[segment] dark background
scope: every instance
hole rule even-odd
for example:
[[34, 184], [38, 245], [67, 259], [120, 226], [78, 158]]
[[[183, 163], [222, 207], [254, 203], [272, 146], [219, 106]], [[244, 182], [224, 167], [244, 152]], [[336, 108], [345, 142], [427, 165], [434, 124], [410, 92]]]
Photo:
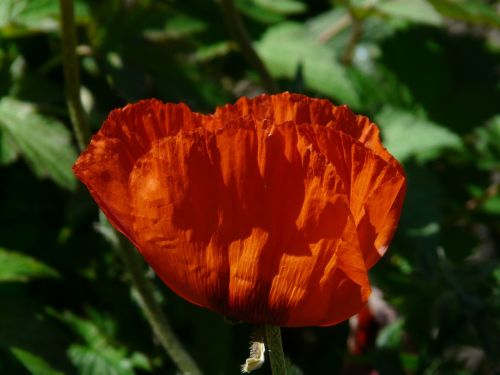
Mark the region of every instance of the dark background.
[[[400, 226], [389, 252], [371, 272], [371, 278], [397, 316], [382, 327], [368, 314], [367, 343], [355, 352], [347, 347], [348, 322], [329, 328], [283, 329], [284, 348], [290, 360], [290, 374], [500, 374], [500, 266], [497, 247], [500, 231], [500, 79], [500, 6], [498, 1], [465, 0], [361, 0], [354, 1], [237, 0], [237, 6], [260, 55], [283, 91], [299, 92], [350, 105], [356, 112], [368, 115], [380, 125], [386, 146], [404, 165], [410, 183]], [[155, 339], [134, 298], [121, 260], [97, 229], [98, 209], [72, 175], [71, 166], [77, 155], [65, 102], [57, 0], [0, 0], [0, 374], [176, 374], [176, 370]], [[188, 104], [194, 110], [208, 112], [243, 95], [251, 96], [264, 91], [258, 76], [229, 38], [217, 1], [77, 0], [76, 7], [83, 102], [95, 133], [110, 110], [146, 97]], [[231, 325], [218, 315], [193, 306], [174, 295], [149, 272], [146, 277], [154, 279], [158, 295], [174, 329], [206, 374], [236, 374], [247, 355], [250, 327], [244, 324]], [[257, 374], [270, 374], [267, 363]]]

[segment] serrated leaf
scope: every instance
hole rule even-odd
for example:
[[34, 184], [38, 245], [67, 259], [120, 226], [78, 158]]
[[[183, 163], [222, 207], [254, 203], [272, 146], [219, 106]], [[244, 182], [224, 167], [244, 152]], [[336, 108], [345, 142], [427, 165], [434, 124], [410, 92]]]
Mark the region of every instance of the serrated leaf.
[[9, 349], [19, 362], [33, 375], [62, 375], [63, 373], [54, 369], [54, 368], [49, 365], [49, 363], [42, 358], [20, 348], [13, 347]]
[[51, 278], [55, 278], [59, 277], [58, 272], [52, 268], [37, 260], [21, 253], [0, 248], [0, 282], [25, 282], [35, 278], [42, 278], [46, 277]]
[[381, 127], [385, 145], [390, 152], [400, 161], [405, 161], [412, 157], [420, 161], [427, 161], [437, 157], [446, 149], [460, 149], [462, 146], [462, 142], [459, 136], [444, 127], [417, 116], [410, 112], [389, 107], [385, 107], [376, 118], [378, 123]]
[[314, 39], [303, 25], [295, 23], [285, 23], [270, 28], [256, 45], [258, 52], [273, 76], [277, 78], [284, 78], [293, 79], [301, 67], [305, 85], [309, 88], [354, 107], [359, 107], [359, 97], [352, 83], [348, 78], [346, 69], [337, 60], [334, 50]]
[[426, 0], [385, 0], [387, 1], [377, 2], [374, 6], [374, 8], [383, 14], [389, 16], [407, 20], [415, 22], [438, 26], [443, 25], [443, 20], [441, 16], [431, 4]]
[[119, 353], [76, 344], [70, 346], [68, 353], [69, 356], [74, 365], [79, 369], [79, 374], [84, 375], [91, 375], [95, 374], [106, 375], [134, 375], [135, 373], [129, 360], [128, 360]]
[[286, 15], [299, 14], [304, 12], [307, 10], [307, 6], [303, 2], [295, 0], [252, 0], [255, 4], [269, 11], [279, 14]]
[[1, 98], [0, 103], [0, 131], [7, 133], [37, 176], [42, 177], [49, 177], [61, 186], [68, 189], [74, 189], [76, 185], [76, 180], [70, 168], [76, 159], [77, 153], [71, 142], [71, 133], [59, 122], [51, 118], [38, 114], [31, 104], [10, 98]]
[[69, 347], [68, 354], [73, 364], [78, 368], [81, 375], [103, 374], [116, 375], [135, 375], [134, 368], [140, 368], [144, 370], [151, 370], [151, 365], [147, 357], [138, 352], [131, 353], [123, 346], [115, 342], [111, 336], [115, 328], [109, 326], [115, 324], [104, 316], [91, 309], [88, 313], [92, 316], [92, 320], [83, 319], [69, 312], [59, 313], [54, 311], [50, 311], [51, 315], [68, 325], [83, 342], [73, 344]]

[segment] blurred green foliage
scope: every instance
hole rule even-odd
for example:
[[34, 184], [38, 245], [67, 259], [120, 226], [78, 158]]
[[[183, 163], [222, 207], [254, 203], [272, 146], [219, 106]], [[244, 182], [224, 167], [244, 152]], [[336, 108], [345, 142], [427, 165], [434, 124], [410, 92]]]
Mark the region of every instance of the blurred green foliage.
[[[357, 356], [347, 351], [348, 324], [333, 327], [283, 330], [284, 348], [290, 359], [290, 374], [368, 374], [375, 369], [380, 374], [500, 374], [500, 267], [498, 249], [500, 238], [500, 2], [483, 0], [363, 0], [339, 1], [317, 0], [237, 0], [237, 5], [261, 57], [282, 90], [301, 92], [346, 104], [378, 121], [387, 148], [404, 163], [410, 185], [400, 226], [390, 251], [370, 274], [399, 318], [379, 331], [372, 348]], [[136, 303], [119, 258], [96, 229], [97, 209], [83, 189], [78, 187], [70, 168], [77, 154], [71, 134], [63, 91], [57, 0], [1, 0], [0, 5], [0, 374], [176, 374], [176, 369], [155, 340]], [[77, 0], [76, 9], [79, 43], [78, 52], [82, 73], [82, 100], [95, 132], [111, 109], [145, 97], [186, 103], [196, 110], [207, 112], [242, 95], [254, 95], [262, 91], [258, 77], [239, 54], [237, 45], [228, 38], [217, 2], [194, 0]], [[236, 374], [246, 355], [250, 328], [245, 325], [229, 325], [223, 318], [182, 301], [156, 280], [157, 293], [179, 336], [207, 374]], [[267, 365], [257, 373], [270, 373]]]

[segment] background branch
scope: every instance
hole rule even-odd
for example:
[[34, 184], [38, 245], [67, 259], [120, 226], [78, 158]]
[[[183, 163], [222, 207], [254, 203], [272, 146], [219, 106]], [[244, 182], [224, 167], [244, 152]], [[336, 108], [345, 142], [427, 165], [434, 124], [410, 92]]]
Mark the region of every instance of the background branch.
[[251, 39], [245, 27], [239, 11], [237, 10], [233, 0], [220, 0], [220, 3], [224, 20], [231, 35], [237, 44], [241, 52], [248, 63], [258, 74], [265, 89], [269, 93], [275, 93], [279, 90], [277, 85], [264, 64], [253, 47]]

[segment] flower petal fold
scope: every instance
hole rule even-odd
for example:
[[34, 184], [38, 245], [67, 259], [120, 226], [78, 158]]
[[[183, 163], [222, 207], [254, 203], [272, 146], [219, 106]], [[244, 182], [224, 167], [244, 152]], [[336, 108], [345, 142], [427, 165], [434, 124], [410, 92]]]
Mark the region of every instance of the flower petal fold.
[[236, 104], [218, 108], [213, 116], [192, 113], [186, 105], [163, 104], [155, 100], [143, 101], [112, 112], [99, 132], [74, 166], [75, 173], [87, 187], [112, 224], [130, 239], [162, 280], [175, 292], [187, 300], [235, 319], [254, 323], [287, 326], [324, 326], [339, 323], [359, 311], [371, 293], [367, 271], [384, 253], [396, 228], [406, 187], [402, 169], [382, 145], [375, 125], [344, 107], [336, 107], [327, 101], [286, 93], [239, 100]]

